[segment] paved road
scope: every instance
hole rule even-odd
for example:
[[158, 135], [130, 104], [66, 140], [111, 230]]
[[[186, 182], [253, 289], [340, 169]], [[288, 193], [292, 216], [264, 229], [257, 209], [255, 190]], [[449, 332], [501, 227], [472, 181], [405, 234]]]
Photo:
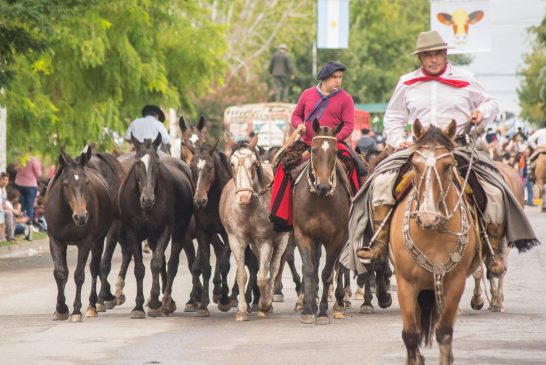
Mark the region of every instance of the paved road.
[[[56, 290], [49, 253], [34, 247], [31, 257], [14, 256], [0, 259], [0, 364], [7, 364], [180, 364], [330, 364], [335, 363], [404, 364], [405, 350], [401, 337], [401, 319], [395, 294], [392, 307], [386, 310], [377, 309], [373, 315], [362, 315], [358, 313], [359, 302], [354, 300], [349, 319], [333, 320], [329, 326], [302, 325], [298, 321], [298, 315], [291, 310], [296, 300], [289, 274], [285, 272], [286, 303], [276, 303], [274, 316], [264, 319], [252, 315], [249, 322], [235, 323], [234, 312], [222, 313], [211, 305], [211, 318], [195, 318], [192, 314], [178, 312], [168, 318], [148, 318], [144, 320], [129, 320], [129, 314], [134, 302], [135, 288], [131, 265], [126, 291], [128, 302], [94, 319], [86, 319], [81, 323], [55, 322], [51, 320], [55, 305]], [[509, 260], [509, 271], [505, 284], [505, 313], [492, 313], [486, 310], [474, 311], [469, 306], [472, 284], [469, 280], [455, 329], [454, 352], [457, 364], [546, 364], [546, 247], [542, 246], [522, 255], [513, 252]], [[175, 285], [174, 299], [180, 304], [184, 303], [189, 292], [190, 278], [183, 260]], [[546, 217], [531, 207], [528, 214], [542, 241], [546, 243]], [[424, 350], [428, 363], [437, 363], [437, 345]], [[70, 304], [73, 300], [74, 284], [72, 278], [68, 283], [67, 298]], [[71, 276], [74, 269], [75, 252], [70, 250], [71, 264]], [[87, 298], [89, 291], [88, 280], [81, 297]], [[144, 290], [150, 289], [148, 268]], [[113, 271], [117, 272], [118, 258]]]

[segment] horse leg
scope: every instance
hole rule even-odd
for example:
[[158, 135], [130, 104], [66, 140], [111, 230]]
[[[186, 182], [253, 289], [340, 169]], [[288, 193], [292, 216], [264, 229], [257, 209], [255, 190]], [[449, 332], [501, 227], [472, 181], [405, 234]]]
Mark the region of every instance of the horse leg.
[[57, 286], [58, 292], [57, 297], [56, 310], [53, 316], [53, 320], [65, 320], [69, 318], [69, 313], [64, 292], [69, 273], [68, 269], [66, 256], [67, 252], [67, 246], [60, 243], [49, 234], [50, 250], [54, 265], [54, 276]]
[[[431, 328], [435, 328], [436, 339], [438, 343], [440, 352], [439, 361], [439, 365], [449, 365], [453, 364], [454, 360], [452, 349], [453, 329], [454, 322], [458, 312], [459, 303], [463, 293], [466, 279], [464, 275], [460, 275], [459, 277], [454, 277], [444, 283], [444, 305], [443, 310], [435, 326], [431, 322]], [[434, 307], [431, 311], [437, 311]]]
[[288, 235], [283, 235], [274, 242], [273, 254], [272, 254], [270, 266], [269, 293], [274, 303], [274, 290], [277, 282], [282, 282], [282, 273], [281, 268], [283, 259], [285, 259], [287, 250], [288, 242]]
[[296, 246], [293, 234], [291, 233], [289, 237], [289, 245], [287, 249], [288, 254], [287, 257], [287, 262], [289, 266], [292, 276], [293, 281], [295, 284], [295, 289], [298, 296], [302, 293], [302, 287], [301, 278], [297, 271], [295, 264], [295, 250]]
[[344, 298], [343, 300], [345, 308], [351, 308], [352, 304], [350, 300], [352, 296], [351, 283], [350, 274], [350, 270], [344, 267], [339, 263], [337, 264], [341, 267], [341, 271], [343, 276], [344, 286], [343, 284], [344, 292]]
[[84, 282], [85, 278], [85, 268], [91, 247], [93, 243], [89, 242], [82, 242], [78, 247], [78, 254], [76, 270], [74, 272], [74, 279], [76, 286], [76, 293], [75, 297], [73, 310], [70, 316], [70, 322], [82, 322], [81, 306], [82, 308], [81, 296], [82, 286]]
[[278, 271], [279, 275], [278, 274], [275, 278], [273, 296], [273, 302], [284, 302], [284, 296], [282, 292], [283, 287], [282, 280], [282, 275], [286, 261], [288, 253], [288, 250], [285, 250], [280, 259]]
[[236, 321], [248, 321], [248, 306], [244, 296], [245, 288], [247, 279], [247, 275], [245, 267], [245, 253], [246, 243], [240, 241], [234, 237], [230, 237], [229, 244], [235, 260], [237, 269], [236, 275], [236, 279], [238, 284], [239, 292], [238, 306], [238, 310], [236, 314]]
[[406, 281], [404, 278], [398, 277], [398, 290], [397, 292], [403, 323], [402, 337], [407, 351], [406, 365], [424, 365], [424, 358], [420, 352], [421, 334], [422, 329], [420, 328], [417, 301], [417, 293], [414, 291], [412, 283]]
[[269, 278], [270, 266], [273, 253], [273, 243], [270, 241], [264, 241], [259, 244], [258, 248], [259, 254], [258, 253], [259, 269], [257, 275], [257, 283], [260, 293], [260, 298], [258, 304], [257, 316], [261, 317], [266, 317], [272, 310], [272, 296], [269, 295], [269, 290], [268, 286], [269, 282]]
[[[504, 277], [506, 273], [505, 270], [498, 278], [490, 277], [491, 301], [489, 309], [494, 312], [504, 312], [504, 308], [503, 303], [504, 299], [503, 294], [503, 287]], [[504, 242], [503, 250], [501, 258], [506, 268], [507, 268], [509, 249]]]
[[213, 302], [218, 303], [220, 299], [222, 290], [222, 276], [221, 274], [224, 263], [225, 258], [224, 257], [225, 252], [223, 243], [221, 243], [219, 239], [217, 234], [211, 234], [211, 242], [216, 258], [216, 262], [213, 279]]
[[132, 253], [128, 243], [126, 239], [127, 238], [120, 234], [119, 244], [121, 249], [122, 255], [122, 262], [115, 285], [116, 289], [115, 293], [116, 301], [116, 305], [121, 305], [125, 302], [126, 298], [125, 294], [123, 292], [127, 270], [132, 258]]
[[111, 292], [111, 287], [108, 281], [108, 276], [110, 272], [111, 268], [112, 257], [117, 243], [113, 231], [114, 227], [111, 227], [106, 237], [106, 240], [103, 257], [100, 261], [100, 266], [101, 288], [96, 306], [97, 312], [103, 312], [107, 309], [112, 309], [115, 305], [115, 298]]
[[143, 283], [143, 279], [145, 275], [145, 267], [143, 262], [141, 241], [138, 241], [137, 236], [132, 232], [127, 232], [127, 240], [130, 244], [132, 255], [134, 258], [134, 273], [137, 284], [137, 294], [135, 300], [135, 306], [131, 313], [131, 319], [145, 319], [145, 314], [143, 306], [144, 304]]
[[473, 296], [471, 300], [471, 307], [475, 310], [479, 310], [483, 307], [484, 303], [481, 286], [481, 281], [483, 277], [483, 266], [481, 262], [480, 262], [476, 270], [472, 274], [474, 281], [474, 287]]
[[184, 243], [181, 238], [184, 236], [178, 228], [172, 235], [171, 248], [171, 252], [168, 263], [167, 278], [166, 284], [164, 287], [162, 302], [160, 310], [162, 316], [167, 316], [176, 311], [176, 305], [172, 297], [172, 290], [174, 279], [178, 271], [179, 262], [180, 256]]
[[230, 268], [230, 262], [231, 252], [229, 244], [229, 240], [227, 234], [222, 234], [222, 238], [225, 243], [223, 243], [218, 239], [218, 235], [215, 235], [218, 244], [222, 248], [220, 260], [219, 271], [221, 276], [221, 287], [220, 296], [218, 302], [218, 307], [220, 311], [225, 312], [229, 311], [232, 307], [232, 301], [229, 295], [229, 290], [228, 275]]
[[192, 289], [190, 293], [190, 297], [189, 301], [185, 304], [184, 312], [195, 312], [197, 309], [198, 298], [201, 294], [202, 289], [199, 277], [195, 277], [192, 271], [193, 266], [196, 258], [195, 252], [195, 248], [192, 240], [185, 238], [182, 244], [187, 259], [188, 269], [192, 276]]
[[248, 284], [245, 291], [245, 297], [246, 301], [250, 306], [250, 312], [258, 312], [258, 304], [260, 297], [260, 290], [257, 284], [259, 265], [258, 258], [259, 254], [257, 251], [256, 255], [251, 249], [249, 245], [245, 250], [245, 263], [249, 270], [249, 279]]
[[315, 277], [317, 269], [315, 267], [316, 248], [314, 248], [313, 242], [309, 237], [305, 236], [296, 228], [295, 235], [296, 240], [302, 261], [304, 292], [304, 302], [303, 311], [300, 317], [300, 322], [306, 324], [311, 324], [315, 323], [316, 303], [316, 292]]
[[374, 271], [367, 271], [367, 272], [358, 276], [358, 280], [362, 280], [364, 288], [364, 296], [363, 294], [364, 301], [360, 308], [360, 314], [370, 314], [374, 312], [374, 308], [372, 304], [373, 295], [371, 289], [371, 280], [374, 275]]
[[91, 291], [89, 298], [89, 305], [86, 311], [86, 317], [97, 317], [97, 312], [96, 308], [97, 300], [97, 278], [100, 273], [100, 268], [102, 252], [104, 247], [104, 237], [101, 237], [94, 245], [91, 251], [92, 255], [91, 257], [91, 261], [89, 266], [92, 278]]
[[195, 316], [202, 317], [209, 317], [208, 304], [210, 303], [209, 292], [209, 283], [211, 275], [210, 254], [210, 235], [197, 227], [196, 231], [199, 248], [198, 258], [196, 261], [192, 271], [196, 277], [203, 276], [203, 287], [200, 304]]
[[[155, 247], [151, 246], [153, 250], [151, 264], [150, 262], [150, 267], [152, 274], [152, 286], [150, 292], [150, 300], [148, 304], [148, 308], [147, 315], [154, 317], [161, 315], [161, 303], [159, 300], [159, 295], [161, 290], [159, 280], [160, 274], [163, 278], [163, 269], [166, 273], [165, 262], [165, 251], [173, 232], [172, 226], [167, 226], [162, 231], [155, 245]], [[165, 283], [163, 283], [163, 289], [165, 289]]]
[[392, 299], [391, 295], [388, 291], [388, 286], [385, 277], [386, 266], [390, 264], [383, 258], [375, 262], [373, 266], [374, 267], [376, 282], [376, 294], [378, 302], [379, 307], [384, 309], [390, 307], [392, 304]]

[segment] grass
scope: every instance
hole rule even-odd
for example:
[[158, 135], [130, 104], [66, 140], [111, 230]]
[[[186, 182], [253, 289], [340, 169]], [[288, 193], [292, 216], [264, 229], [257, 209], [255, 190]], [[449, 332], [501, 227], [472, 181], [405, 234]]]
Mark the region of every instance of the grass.
[[[16, 235], [15, 237], [15, 241], [0, 241], [0, 247], [7, 247], [15, 244], [19, 244], [18, 245], [27, 243], [30, 241], [25, 240], [24, 235]], [[33, 232], [32, 239], [33, 237], [33, 241], [40, 240], [48, 237], [46, 232]]]

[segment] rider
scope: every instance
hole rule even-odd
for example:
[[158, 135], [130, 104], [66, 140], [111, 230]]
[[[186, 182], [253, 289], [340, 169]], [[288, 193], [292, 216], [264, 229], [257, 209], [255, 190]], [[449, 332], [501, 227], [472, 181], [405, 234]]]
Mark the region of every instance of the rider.
[[[343, 120], [344, 126], [337, 135], [338, 145], [338, 154], [342, 153], [341, 160], [352, 159], [352, 153], [347, 145], [340, 143], [350, 136], [354, 128], [354, 103], [351, 95], [341, 88], [343, 73], [347, 70], [343, 64], [335, 62], [328, 62], [320, 71], [317, 77], [319, 84], [303, 91], [291, 118], [292, 125], [304, 137], [288, 148], [282, 156], [276, 171], [272, 191], [270, 220], [274, 223], [274, 231], [292, 231], [292, 182], [288, 171], [303, 161], [302, 154], [309, 149], [314, 134], [312, 123], [314, 119], [318, 119], [321, 126], [334, 128]], [[358, 190], [359, 185], [354, 168], [349, 179], [354, 190]]]
[[131, 135], [142, 142], [146, 139], [150, 139], [154, 140], [157, 136], [161, 132], [162, 140], [162, 144], [160, 147], [164, 152], [169, 153], [170, 149], [170, 137], [163, 123], [165, 119], [165, 115], [159, 107], [154, 105], [145, 105], [141, 112], [142, 118], [135, 119], [129, 126], [125, 135], [125, 140], [131, 144]]
[[[465, 123], [470, 120], [475, 124], [485, 125], [496, 118], [498, 111], [497, 103], [476, 80], [473, 75], [450, 64], [447, 59], [448, 46], [437, 31], [421, 32], [417, 40], [416, 49], [411, 55], [417, 55], [421, 64], [420, 68], [401, 77], [390, 101], [384, 117], [384, 125], [387, 138], [387, 148], [392, 155], [378, 164], [376, 169], [354, 200], [349, 231], [352, 251], [345, 253], [343, 262], [359, 272], [361, 267], [354, 259], [353, 265], [345, 258], [357, 256], [362, 263], [386, 256], [389, 232], [389, 212], [397, 202], [393, 194], [393, 187], [401, 166], [413, 152], [413, 142], [405, 138], [403, 126], [418, 119], [425, 126], [432, 125], [444, 128], [453, 120], [457, 122], [459, 136], [463, 131]], [[476, 153], [477, 160], [473, 165], [472, 171], [476, 174], [478, 182], [486, 197], [487, 202], [482, 217], [494, 254], [490, 252], [486, 261], [487, 268], [493, 275], [498, 276], [506, 269], [499, 254], [502, 252], [502, 240], [506, 235], [509, 242], [524, 250], [539, 243], [523, 211], [489, 158], [484, 153]], [[365, 227], [370, 223], [376, 238], [369, 247], [362, 248]], [[461, 152], [467, 161], [471, 155], [470, 148], [458, 147], [457, 151]], [[397, 165], [393, 165], [393, 160], [401, 160]]]

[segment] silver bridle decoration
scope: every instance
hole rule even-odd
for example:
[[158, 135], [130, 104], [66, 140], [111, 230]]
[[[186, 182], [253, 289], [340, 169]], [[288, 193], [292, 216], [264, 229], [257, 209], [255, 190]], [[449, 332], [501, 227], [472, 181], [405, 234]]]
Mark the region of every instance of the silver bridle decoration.
[[[310, 162], [307, 169], [307, 179], [309, 187], [310, 192], [317, 193], [316, 184], [317, 181], [313, 161], [313, 152], [311, 152]], [[337, 159], [337, 155], [334, 163], [332, 171], [329, 180], [332, 187], [330, 191], [324, 196], [328, 197], [332, 197], [335, 192], [337, 183], [336, 169]], [[337, 141], [337, 137], [331, 136], [316, 136], [312, 138], [312, 142], [317, 139], [331, 139]]]
[[[237, 158], [237, 165], [235, 168], [235, 174], [233, 178], [236, 190], [235, 189], [235, 194], [245, 191], [250, 191], [253, 197], [258, 198], [265, 194], [268, 190], [269, 191], [273, 183], [268, 184], [264, 190], [257, 192], [254, 188], [254, 182], [250, 172], [245, 166], [244, 162], [251, 157], [255, 153], [247, 149], [250, 153], [242, 155], [239, 150], [235, 151], [233, 155]], [[240, 168], [242, 168], [250, 184], [249, 188], [239, 186], [237, 177], [238, 173]], [[260, 168], [261, 163], [257, 158], [252, 167], [257, 169]]]

